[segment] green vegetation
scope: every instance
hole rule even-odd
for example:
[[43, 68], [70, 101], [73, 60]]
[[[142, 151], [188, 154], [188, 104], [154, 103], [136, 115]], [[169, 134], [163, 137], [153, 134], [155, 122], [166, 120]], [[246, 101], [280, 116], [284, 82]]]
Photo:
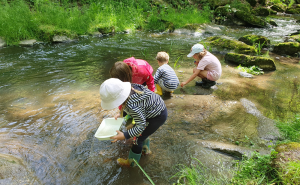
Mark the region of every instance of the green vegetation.
[[176, 60], [173, 66], [175, 70], [176, 69], [181, 68], [179, 67], [182, 66], [177, 64], [179, 60], [181, 57], [180, 55]]
[[232, 184], [270, 184], [278, 181], [278, 179], [276, 171], [272, 166], [272, 161], [276, 156], [277, 152], [273, 151], [272, 151], [270, 155], [262, 155], [256, 152], [255, 151], [249, 159], [245, 158], [241, 161], [236, 164], [236, 167], [237, 171], [233, 178], [231, 180]]
[[295, 115], [294, 119], [291, 120], [286, 122], [279, 121], [277, 122], [277, 126], [280, 130], [286, 142], [291, 142], [289, 141], [296, 142], [300, 142], [300, 115]]
[[170, 178], [178, 178], [176, 185], [181, 185], [186, 184], [195, 185], [204, 184], [202, 185], [225, 184], [230, 184], [230, 179], [227, 177], [220, 174], [217, 177], [213, 175], [211, 171], [204, 166], [198, 159], [192, 158], [195, 160], [200, 164], [193, 165], [190, 167], [183, 165], [178, 165], [179, 172], [177, 173], [173, 176]]
[[278, 172], [278, 175], [281, 180], [283, 184], [296, 184], [300, 182], [300, 163], [295, 161], [291, 161], [286, 163], [282, 167], [283, 170]]
[[75, 2], [72, 0], [57, 1], [41, 0], [29, 0], [31, 1], [19, 0], [10, 1], [4, 0], [0, 0], [1, 7], [0, 16], [0, 21], [2, 25], [0, 28], [0, 36], [4, 38], [9, 45], [16, 44], [21, 40], [26, 39], [35, 39], [49, 41], [56, 34], [74, 37], [77, 35], [90, 34], [96, 31], [100, 31], [102, 33], [121, 32], [128, 29], [132, 30], [141, 29], [155, 31], [161, 31], [170, 30], [181, 27], [189, 23], [195, 23], [199, 24], [211, 21], [211, 10], [207, 4], [200, 11], [196, 6], [188, 5], [188, 1], [183, 1], [187, 4], [183, 9], [180, 5], [167, 4], [163, 5], [159, 4], [154, 4], [154, 2], [146, 0], [120, 0], [116, 1], [106, 0], [100, 1], [90, 0]]
[[244, 72], [246, 72], [250, 74], [257, 75], [264, 74], [264, 72], [260, 68], [256, 66], [246, 67], [242, 67], [241, 64], [240, 65], [236, 67], [238, 69]]

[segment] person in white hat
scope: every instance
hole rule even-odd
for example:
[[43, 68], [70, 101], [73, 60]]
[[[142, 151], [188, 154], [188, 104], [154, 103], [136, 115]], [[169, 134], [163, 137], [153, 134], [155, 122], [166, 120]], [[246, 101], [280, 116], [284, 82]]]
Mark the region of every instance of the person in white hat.
[[[101, 105], [103, 109], [110, 110], [122, 105], [122, 111], [124, 110], [127, 114], [131, 115], [135, 121], [135, 125], [130, 129], [124, 132], [117, 131], [117, 135], [110, 138], [115, 142], [121, 140], [133, 138], [133, 145], [130, 151], [127, 159], [120, 158], [117, 160], [120, 165], [128, 166], [132, 166], [132, 167], [136, 165], [133, 159], [134, 159], [138, 162], [140, 159], [142, 153], [146, 155], [150, 153], [150, 141], [148, 137], [155, 132], [158, 128], [164, 124], [166, 120], [168, 115], [166, 106], [164, 102], [160, 96], [151, 91], [143, 85], [127, 82], [123, 82], [116, 78], [110, 78], [102, 83], [100, 87], [100, 91]], [[115, 119], [121, 116], [119, 112], [115, 117]]]
[[193, 73], [190, 78], [186, 81], [181, 83], [181, 87], [182, 87], [187, 84], [191, 81], [195, 79], [198, 75], [202, 80], [201, 82], [196, 82], [196, 86], [200, 86], [203, 88], [208, 89], [212, 86], [216, 84], [216, 82], [220, 77], [222, 73], [222, 69], [221, 64], [217, 57], [216, 57], [212, 54], [206, 50], [202, 44], [196, 44], [191, 48], [191, 52], [186, 56], [188, 57], [192, 57], [195, 59], [194, 64], [197, 66], [193, 69]]

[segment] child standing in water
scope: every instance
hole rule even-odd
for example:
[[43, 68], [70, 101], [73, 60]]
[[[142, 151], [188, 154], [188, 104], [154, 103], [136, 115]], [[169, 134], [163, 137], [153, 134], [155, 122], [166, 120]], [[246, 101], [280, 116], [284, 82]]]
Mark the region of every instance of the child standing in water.
[[203, 80], [200, 82], [196, 82], [196, 86], [200, 86], [203, 88], [208, 89], [212, 86], [216, 84], [216, 82], [220, 77], [222, 73], [221, 63], [220, 62], [217, 57], [216, 57], [205, 49], [203, 45], [199, 44], [195, 44], [191, 49], [191, 52], [186, 56], [188, 57], [192, 57], [196, 60], [194, 62], [196, 66], [193, 70], [193, 75], [186, 81], [181, 83], [181, 87], [182, 87], [187, 84], [191, 81], [198, 76]]
[[154, 77], [154, 82], [156, 86], [156, 93], [160, 95], [162, 95], [163, 94], [163, 90], [170, 93], [171, 94], [178, 87], [179, 83], [178, 77], [176, 75], [175, 71], [168, 65], [169, 59], [169, 55], [165, 52], [158, 52], [156, 58], [157, 62], [158, 60], [158, 65], [160, 66], [157, 70]]
[[[120, 158], [117, 160], [120, 165], [127, 166], [135, 166], [135, 162], [132, 160], [134, 159], [138, 162], [140, 159], [142, 152], [145, 154], [150, 154], [150, 141], [148, 137], [155, 132], [158, 128], [164, 124], [166, 120], [168, 115], [166, 106], [164, 102], [161, 97], [143, 86], [144, 85], [135, 84], [128, 82], [123, 82], [120, 80], [115, 78], [111, 78], [101, 83], [100, 89], [101, 105], [103, 109], [110, 110], [122, 105], [122, 110], [133, 117], [135, 121], [134, 127], [125, 132], [117, 131], [117, 135], [110, 138], [115, 142], [121, 140], [133, 138], [133, 145], [130, 151], [127, 159]], [[120, 118], [120, 114], [115, 115], [115, 119]]]
[[147, 84], [148, 89], [154, 92], [155, 90], [154, 80], [152, 75], [153, 71], [153, 69], [151, 65], [146, 61], [141, 59], [136, 59], [133, 57], [126, 59], [122, 62], [116, 62], [113, 66], [110, 71], [110, 74], [112, 78], [117, 78], [124, 82], [130, 82], [143, 85], [146, 86]]

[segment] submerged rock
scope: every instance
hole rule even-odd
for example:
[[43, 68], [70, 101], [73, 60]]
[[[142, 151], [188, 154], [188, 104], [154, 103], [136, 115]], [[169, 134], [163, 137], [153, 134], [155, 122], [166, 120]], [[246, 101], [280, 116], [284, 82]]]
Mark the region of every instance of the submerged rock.
[[300, 5], [298, 4], [294, 5], [292, 7], [288, 8], [287, 8], [285, 12], [289, 14], [300, 14]]
[[246, 78], [253, 78], [253, 75], [245, 72], [239, 72], [239, 75]]
[[277, 54], [282, 54], [289, 55], [293, 56], [298, 54], [299, 51], [300, 53], [300, 43], [298, 42], [286, 42], [284, 43], [280, 43], [274, 46], [273, 52]]
[[279, 140], [281, 137], [279, 129], [276, 126], [274, 121], [262, 115], [258, 109], [256, 108], [255, 104], [245, 98], [243, 98], [240, 100], [246, 111], [246, 112], [253, 115], [258, 118], [258, 127], [257, 125], [258, 136], [262, 139], [269, 141]]
[[255, 48], [244, 43], [245, 42], [238, 41], [234, 39], [227, 37], [223, 36], [215, 36], [207, 38], [208, 44], [214, 46], [226, 49], [233, 50], [238, 53], [248, 54], [255, 53]]
[[251, 35], [246, 35], [238, 39], [238, 40], [243, 42], [247, 44], [252, 46], [252, 45], [256, 44], [260, 44], [265, 46], [270, 44], [270, 40], [266, 37], [257, 35], [255, 35], [249, 34]]
[[225, 61], [239, 65], [240, 64], [243, 66], [249, 67], [254, 65], [257, 66], [265, 71], [271, 71], [276, 70], [276, 67], [273, 59], [264, 57], [253, 56], [241, 54], [231, 53], [227, 53], [225, 56]]
[[54, 43], [59, 43], [70, 42], [75, 41], [66, 36], [62, 35], [55, 35], [52, 40]]

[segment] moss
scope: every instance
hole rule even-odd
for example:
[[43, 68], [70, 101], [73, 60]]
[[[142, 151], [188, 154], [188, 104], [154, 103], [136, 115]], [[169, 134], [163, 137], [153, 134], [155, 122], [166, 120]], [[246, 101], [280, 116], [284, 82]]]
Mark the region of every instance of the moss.
[[300, 34], [296, 35], [294, 35], [290, 37], [298, 42], [300, 42]]
[[291, 14], [300, 14], [300, 8], [288, 8], [286, 11], [286, 13]]
[[268, 27], [268, 24], [262, 19], [251, 14], [244, 11], [237, 11], [236, 10], [235, 15], [237, 18], [246, 22], [249, 24], [254, 26], [263, 28]]
[[254, 10], [254, 14], [257, 15], [261, 16], [276, 15], [277, 13], [277, 12], [269, 8], [263, 7], [259, 7], [255, 9]]
[[277, 145], [275, 149], [275, 151], [279, 152], [279, 153], [283, 152], [296, 151], [300, 151], [300, 143], [294, 142], [292, 142], [290, 143]]
[[255, 48], [252, 46], [250, 46], [240, 41], [234, 40], [228, 37], [213, 36], [208, 38], [207, 39], [209, 45], [226, 49], [233, 50], [238, 53], [248, 54], [255, 53]]
[[292, 56], [297, 55], [298, 52], [300, 52], [300, 43], [298, 42], [286, 42], [284, 43], [280, 43], [274, 46], [273, 52], [279, 54], [283, 54], [290, 55]]
[[287, 7], [285, 4], [276, 4], [272, 6], [271, 5], [271, 9], [278, 12], [285, 12], [285, 11]]
[[241, 54], [231, 53], [227, 53], [225, 56], [225, 61], [228, 62], [238, 65], [240, 64], [243, 66], [250, 67], [254, 65], [255, 66], [257, 66], [265, 71], [271, 71], [276, 70], [276, 67], [273, 59], [268, 58], [264, 57], [253, 56]]
[[252, 45], [257, 43], [258, 45], [258, 43], [263, 44], [264, 42], [264, 45], [268, 45], [270, 44], [270, 40], [267, 38], [263, 36], [255, 35], [249, 34], [251, 35], [246, 35], [238, 39], [238, 40], [243, 42], [249, 45]]
[[49, 25], [43, 25], [39, 26], [39, 37], [44, 41], [52, 41], [54, 35], [64, 35], [70, 38], [74, 38], [77, 37], [77, 34], [73, 33], [69, 30], [68, 29], [64, 29], [56, 28], [55, 26]]

